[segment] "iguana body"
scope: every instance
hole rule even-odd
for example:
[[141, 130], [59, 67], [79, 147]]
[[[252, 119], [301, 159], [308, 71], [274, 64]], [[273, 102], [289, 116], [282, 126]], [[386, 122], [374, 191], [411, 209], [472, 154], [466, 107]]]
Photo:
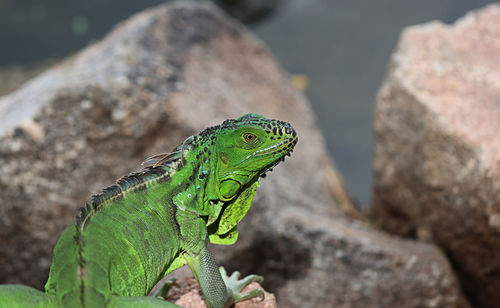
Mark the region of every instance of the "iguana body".
[[260, 289], [242, 295], [240, 289], [252, 281], [259, 281], [261, 277], [252, 275], [238, 281], [235, 275], [228, 278], [220, 273], [212, 255], [207, 249], [208, 242], [228, 245], [235, 242], [238, 234], [236, 226], [249, 209], [258, 184], [258, 178], [290, 154], [297, 141], [296, 133], [288, 123], [270, 120], [252, 113], [235, 120], [227, 120], [221, 125], [205, 129], [199, 135], [190, 137], [172, 153], [154, 156], [145, 162], [148, 166], [143, 170], [127, 176], [92, 197], [92, 201], [81, 209], [74, 222], [63, 233], [55, 247], [49, 278], [44, 293], [25, 286], [9, 285], [0, 286], [0, 307], [178, 307], [165, 301], [147, 296], [155, 284], [168, 273], [187, 263], [201, 286], [208, 307], [229, 307], [232, 303], [262, 294]]

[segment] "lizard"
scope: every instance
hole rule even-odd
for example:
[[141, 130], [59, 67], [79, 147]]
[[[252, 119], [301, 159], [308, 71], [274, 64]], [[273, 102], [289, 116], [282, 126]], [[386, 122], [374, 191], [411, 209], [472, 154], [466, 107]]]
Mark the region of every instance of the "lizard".
[[165, 275], [186, 264], [190, 267], [201, 288], [207, 307], [220, 308], [264, 294], [260, 288], [243, 294], [242, 289], [251, 282], [262, 282], [262, 276], [252, 275], [239, 279], [239, 273], [235, 272], [228, 277], [223, 267], [218, 267], [212, 254], [207, 248], [208, 243], [227, 245], [235, 243], [238, 237], [237, 226], [249, 210], [261, 177], [291, 154], [298, 140], [296, 132], [290, 124], [284, 121], [268, 119], [258, 114], [247, 114], [236, 119], [229, 119], [219, 125], [206, 128], [197, 135], [189, 137], [170, 153], [159, 154], [146, 159], [141, 170], [123, 177], [114, 184], [93, 195], [90, 202], [80, 209], [74, 220], [61, 235], [54, 249], [48, 280], [44, 292], [22, 285], [0, 285], [0, 307], [180, 307], [174, 304], [153, 296], [147, 296], [151, 290]]

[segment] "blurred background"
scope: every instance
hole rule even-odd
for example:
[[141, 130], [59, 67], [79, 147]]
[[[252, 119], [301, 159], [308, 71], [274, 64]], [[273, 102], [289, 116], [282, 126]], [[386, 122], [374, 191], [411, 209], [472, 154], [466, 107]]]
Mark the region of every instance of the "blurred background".
[[[481, 0], [383, 0], [371, 1], [349, 0], [213, 0], [216, 4], [244, 23], [265, 42], [284, 68], [294, 76], [297, 86], [302, 87], [313, 107], [325, 136], [330, 153], [344, 177], [350, 192], [361, 208], [371, 207], [372, 164], [372, 117], [376, 93], [383, 80], [390, 55], [397, 43], [398, 35], [404, 26], [436, 20], [451, 24], [466, 12], [497, 1]], [[136, 12], [166, 2], [159, 0], [89, 0], [85, 1], [51, 0], [0, 0], [0, 96], [14, 89], [23, 81], [85, 46], [103, 37], [113, 26]]]

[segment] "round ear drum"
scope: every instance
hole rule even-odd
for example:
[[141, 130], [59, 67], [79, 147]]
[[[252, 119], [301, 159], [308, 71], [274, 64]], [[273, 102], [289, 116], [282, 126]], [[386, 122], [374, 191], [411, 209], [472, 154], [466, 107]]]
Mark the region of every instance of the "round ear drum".
[[241, 184], [235, 180], [229, 179], [221, 182], [220, 187], [220, 195], [226, 200], [228, 200], [234, 197], [240, 188]]

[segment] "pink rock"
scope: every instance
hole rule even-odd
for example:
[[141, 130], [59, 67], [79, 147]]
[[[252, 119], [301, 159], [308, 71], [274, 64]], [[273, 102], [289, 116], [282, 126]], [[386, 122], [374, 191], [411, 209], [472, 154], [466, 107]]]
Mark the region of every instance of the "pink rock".
[[392, 59], [387, 77], [378, 95], [375, 120], [376, 141], [375, 152], [375, 213], [381, 223], [389, 230], [398, 234], [432, 240], [442, 247], [450, 257], [472, 302], [485, 307], [500, 307], [500, 189], [500, 5], [491, 5], [481, 10], [470, 13], [450, 26], [436, 22], [410, 27], [404, 30]]

